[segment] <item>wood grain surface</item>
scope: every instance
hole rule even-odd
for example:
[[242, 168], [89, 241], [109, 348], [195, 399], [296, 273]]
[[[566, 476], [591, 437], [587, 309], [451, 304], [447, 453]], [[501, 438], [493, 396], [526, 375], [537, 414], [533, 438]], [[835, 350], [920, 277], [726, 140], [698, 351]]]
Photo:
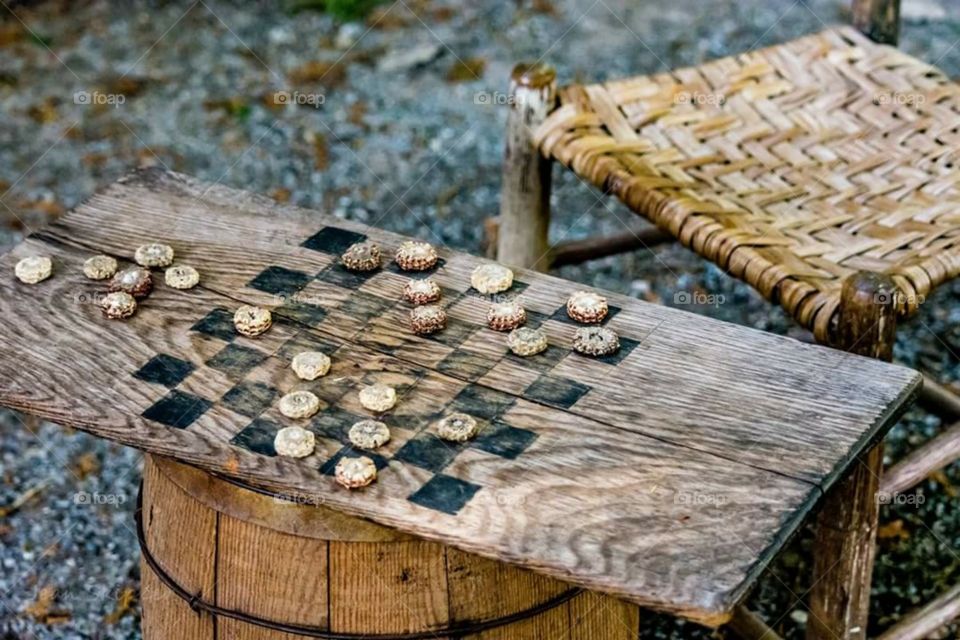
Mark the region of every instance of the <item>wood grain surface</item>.
[[[398, 296], [407, 277], [388, 264], [370, 278], [358, 278], [337, 267], [335, 248], [360, 234], [378, 242], [389, 257], [403, 237], [178, 175], [147, 169], [114, 184], [3, 257], [0, 284], [0, 403], [154, 453], [313, 501], [332, 509], [709, 624], [721, 624], [760, 572], [855, 456], [885, 433], [916, 391], [921, 377], [911, 370], [611, 294], [609, 326], [619, 332], [624, 348], [608, 361], [589, 360], [569, 351], [575, 326], [561, 312], [568, 295], [583, 286], [533, 272], [517, 271], [515, 286], [533, 323], [547, 331], [552, 345], [544, 354], [526, 360], [507, 354], [504, 336], [484, 327], [487, 301], [469, 287], [470, 272], [483, 260], [438, 247], [443, 262], [433, 275], [444, 290], [450, 326], [432, 339], [414, 336], [406, 326], [408, 307]], [[177, 262], [199, 268], [202, 286], [190, 291], [175, 291], [159, 283], [132, 320], [106, 321], [93, 303], [103, 290], [80, 272], [83, 260], [100, 251], [130, 262], [138, 244], [165, 241], [177, 250]], [[386, 418], [395, 439], [379, 452], [380, 479], [362, 492], [343, 491], [325, 471], [346, 452], [341, 435], [352, 420], [368, 415], [356, 400], [356, 387], [376, 381], [398, 387], [402, 399]], [[325, 406], [309, 426], [317, 435], [317, 453], [301, 461], [273, 456], [270, 430], [291, 422], [276, 411], [277, 395], [301, 388], [314, 390]], [[433, 436], [436, 418], [456, 408], [478, 415], [484, 430], [470, 446], [449, 448]], [[273, 308], [275, 327], [256, 340], [234, 336], [228, 318], [244, 302]], [[327, 351], [335, 362], [329, 375], [312, 383], [299, 382], [289, 369], [290, 357], [307, 346]], [[55, 263], [55, 277], [34, 287], [13, 278], [14, 262], [30, 254], [50, 255]], [[430, 602], [414, 610], [430, 615]]]

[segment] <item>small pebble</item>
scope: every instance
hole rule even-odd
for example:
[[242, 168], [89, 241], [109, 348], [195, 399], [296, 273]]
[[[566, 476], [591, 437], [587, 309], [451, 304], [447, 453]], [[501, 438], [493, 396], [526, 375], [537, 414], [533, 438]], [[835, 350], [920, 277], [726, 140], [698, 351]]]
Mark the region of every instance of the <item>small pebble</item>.
[[377, 471], [375, 463], [369, 457], [363, 456], [358, 457], [344, 457], [337, 464], [335, 468], [335, 480], [343, 486], [349, 489], [361, 488], [370, 485], [377, 477]]
[[136, 299], [128, 293], [120, 291], [110, 293], [103, 297], [100, 302], [100, 306], [101, 310], [106, 317], [112, 319], [123, 319], [131, 317], [136, 311], [138, 307]]
[[237, 332], [244, 336], [253, 337], [259, 336], [268, 330], [272, 324], [272, 315], [269, 310], [250, 305], [244, 305], [237, 309], [234, 316], [234, 322]]
[[162, 268], [170, 266], [174, 259], [174, 249], [168, 245], [159, 243], [151, 243], [140, 246], [136, 249], [134, 258], [136, 263], [143, 267], [151, 268], [156, 267]]
[[277, 433], [274, 440], [274, 447], [278, 455], [297, 458], [302, 458], [311, 455], [315, 448], [315, 436], [313, 432], [298, 426], [291, 426], [280, 429]]
[[348, 433], [348, 437], [352, 445], [358, 448], [368, 450], [376, 449], [385, 444], [390, 440], [391, 435], [388, 426], [382, 422], [374, 420], [363, 420], [352, 425]]
[[116, 273], [118, 269], [118, 263], [116, 259], [111, 256], [105, 255], [98, 255], [90, 258], [85, 261], [83, 267], [84, 275], [88, 278], [94, 280], [102, 280], [113, 277]]
[[200, 277], [198, 272], [195, 268], [185, 265], [179, 265], [168, 268], [165, 272], [165, 283], [172, 288], [184, 290], [191, 289], [196, 286], [199, 282]]
[[331, 360], [326, 354], [316, 351], [306, 351], [297, 354], [292, 361], [291, 366], [296, 375], [302, 380], [311, 381], [328, 374], [331, 364]]
[[30, 256], [20, 260], [15, 267], [15, 276], [22, 282], [26, 284], [36, 284], [50, 277], [52, 273], [52, 262], [50, 258], [45, 256]]
[[279, 406], [280, 413], [288, 418], [297, 419], [309, 418], [318, 412], [320, 408], [320, 400], [316, 395], [308, 391], [295, 391], [285, 395], [280, 399]]
[[389, 410], [395, 406], [397, 398], [396, 390], [386, 385], [380, 384], [374, 384], [365, 387], [359, 391], [359, 399], [362, 406], [367, 409], [379, 413], [384, 412]]
[[502, 292], [507, 290], [513, 285], [513, 272], [508, 268], [498, 264], [484, 264], [473, 270], [471, 277], [471, 284], [474, 289], [483, 294], [490, 294]]

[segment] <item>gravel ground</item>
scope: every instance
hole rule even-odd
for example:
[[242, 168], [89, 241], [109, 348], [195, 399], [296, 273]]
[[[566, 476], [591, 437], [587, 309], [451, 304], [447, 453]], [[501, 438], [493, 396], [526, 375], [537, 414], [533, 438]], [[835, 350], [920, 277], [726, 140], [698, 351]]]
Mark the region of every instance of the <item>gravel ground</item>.
[[[628, 1], [624, 0], [445, 3], [422, 0], [387, 2], [365, 22], [340, 24], [313, 10], [292, 15], [267, 3], [201, 2], [14, 3], [0, 13], [0, 248], [5, 248], [137, 165], [159, 165], [470, 251], [478, 251], [483, 219], [497, 212], [505, 83], [514, 61], [543, 58], [556, 65], [563, 81], [595, 79], [658, 71], [781, 41], [848, 20], [846, 5], [835, 0], [725, 2], [718, 0]], [[4, 410], [0, 414], [0, 638], [139, 638], [137, 549], [131, 520], [140, 467], [137, 453]], [[872, 614], [876, 631], [960, 579], [960, 513], [956, 508], [957, 464], [918, 488], [909, 504], [885, 508]], [[714, 293], [722, 304], [688, 306], [689, 310], [778, 333], [797, 333], [790, 321], [749, 289], [677, 246], [667, 246], [560, 270], [562, 276], [671, 305], [678, 290]], [[924, 367], [949, 384], [960, 378], [960, 307], [955, 303], [960, 285], [942, 289], [901, 334], [896, 353], [904, 363]], [[765, 575], [749, 603], [788, 638], [802, 637], [813, 543], [805, 531]], [[960, 76], [960, 0], [909, 0], [902, 48]], [[566, 173], [557, 171], [554, 241], [620, 230], [631, 214]], [[888, 438], [890, 457], [925, 441], [940, 430], [939, 419], [914, 409]], [[657, 616], [646, 616], [644, 626], [653, 638], [709, 638], [709, 631]]]

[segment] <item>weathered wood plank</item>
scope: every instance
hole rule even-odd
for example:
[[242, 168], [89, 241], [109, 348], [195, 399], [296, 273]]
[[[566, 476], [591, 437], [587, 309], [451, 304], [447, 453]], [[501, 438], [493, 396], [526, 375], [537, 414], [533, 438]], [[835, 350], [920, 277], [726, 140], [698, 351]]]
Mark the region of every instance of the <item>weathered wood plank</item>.
[[[633, 348], [619, 363], [599, 363], [566, 353], [574, 327], [551, 316], [577, 286], [548, 276], [518, 272], [528, 310], [536, 312], [556, 346], [536, 361], [506, 357], [502, 336], [480, 327], [485, 305], [467, 292], [475, 258], [441, 250], [445, 263], [435, 277], [448, 292], [450, 328], [436, 339], [413, 338], [402, 326], [405, 307], [394, 303], [405, 278], [386, 269], [365, 282], [345, 282], [331, 265], [335, 257], [300, 245], [326, 225], [370, 235], [389, 253], [400, 237], [289, 207], [275, 207], [258, 197], [156, 172], [144, 172], [115, 185], [0, 260], [6, 274], [21, 255], [44, 252], [55, 259], [57, 276], [34, 288], [0, 278], [0, 314], [9, 330], [0, 337], [0, 403], [137, 447], [274, 489], [320, 496], [325, 506], [384, 525], [711, 624], [719, 624], [852, 456], [885, 431], [918, 384], [914, 372], [609, 294], [619, 311], [609, 322]], [[311, 386], [328, 406], [310, 426], [318, 435], [318, 453], [299, 462], [256, 451], [248, 405], [224, 399], [241, 384], [260, 384], [280, 393], [303, 386], [288, 369], [289, 357], [307, 343], [334, 354], [334, 369]], [[201, 270], [204, 286], [185, 293], [158, 286], [138, 314], [127, 322], [107, 322], [87, 300], [98, 291], [79, 273], [83, 259], [98, 250], [129, 258], [138, 243], [160, 239], [175, 245], [180, 260]], [[363, 412], [355, 399], [355, 387], [376, 378], [406, 389], [389, 421], [395, 428], [378, 484], [352, 494], [337, 487], [321, 469], [343, 447], [335, 432]], [[194, 365], [188, 377], [170, 386], [209, 402], [208, 410], [182, 429], [139, 417], [171, 390], [131, 375], [160, 352]], [[230, 339], [191, 329], [214, 309], [232, 310], [243, 301], [274, 307], [278, 323], [260, 339]], [[481, 441], [450, 454], [427, 443], [431, 419], [457, 402], [486, 419]], [[247, 285], [271, 264], [309, 275], [294, 303]], [[261, 353], [254, 365], [242, 370], [237, 354], [222, 355], [229, 346]], [[269, 405], [258, 416], [281, 425], [288, 421]], [[450, 478], [439, 492], [424, 489], [439, 476]], [[420, 452], [412, 463], [408, 446]]]

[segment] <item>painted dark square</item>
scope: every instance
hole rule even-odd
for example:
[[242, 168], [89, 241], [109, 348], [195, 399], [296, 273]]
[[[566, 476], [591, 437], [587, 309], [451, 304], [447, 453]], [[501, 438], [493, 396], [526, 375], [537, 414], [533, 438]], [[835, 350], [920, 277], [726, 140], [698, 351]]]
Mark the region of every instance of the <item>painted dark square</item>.
[[188, 376], [195, 368], [192, 363], [166, 354], [158, 354], [149, 361], [133, 374], [137, 378], [147, 382], [161, 384], [171, 388], [177, 385]]
[[230, 389], [221, 399], [222, 403], [228, 408], [235, 412], [250, 418], [255, 418], [269, 408], [278, 395], [278, 391], [272, 387], [259, 382], [242, 382]]
[[433, 472], [438, 472], [447, 466], [462, 449], [463, 445], [444, 441], [430, 433], [423, 433], [406, 442], [394, 455], [393, 459], [408, 463]]
[[335, 407], [331, 407], [315, 415], [311, 422], [311, 429], [317, 434], [327, 438], [339, 441], [345, 444], [349, 444], [348, 432], [352, 425], [366, 418], [355, 415]]
[[363, 323], [365, 323], [377, 317], [382, 315], [396, 304], [396, 301], [386, 299], [379, 296], [360, 291], [356, 291], [349, 296], [338, 308], [340, 312]]
[[470, 446], [474, 447], [495, 455], [510, 459], [514, 459], [526, 450], [537, 438], [537, 434], [531, 431], [511, 426], [501, 422], [497, 422], [483, 430]]
[[366, 240], [367, 236], [359, 233], [335, 227], [328, 226], [322, 229], [302, 243], [302, 246], [312, 250], [337, 255], [342, 254], [350, 245]]
[[640, 343], [640, 341], [628, 338], [620, 337], [619, 340], [620, 344], [620, 348], [616, 353], [606, 356], [594, 358], [580, 354], [576, 354], [580, 357], [588, 358], [609, 364], [616, 365], [623, 361]]
[[241, 378], [266, 359], [267, 355], [257, 350], [231, 343], [225, 347], [205, 363], [212, 368], [216, 369], [234, 378]]
[[245, 448], [259, 454], [270, 456], [277, 456], [274, 446], [274, 439], [281, 426], [274, 422], [263, 418], [257, 418], [230, 440], [231, 444]]
[[236, 333], [233, 320], [233, 313], [227, 309], [223, 308], [215, 308], [191, 327], [192, 330], [226, 341], [231, 341], [236, 337]]
[[488, 356], [460, 349], [456, 349], [437, 365], [437, 370], [457, 378], [473, 382], [483, 376], [496, 364], [496, 360], [491, 360]]
[[513, 405], [516, 400], [515, 396], [493, 389], [479, 385], [469, 385], [462, 390], [451, 403], [452, 407], [479, 418], [490, 419], [496, 418]]
[[435, 476], [408, 498], [412, 502], [424, 507], [452, 515], [456, 514], [468, 503], [481, 487], [477, 485], [446, 475], [440, 474]]
[[511, 352], [506, 353], [505, 358], [528, 369], [534, 370], [544, 373], [551, 371], [554, 367], [568, 355], [569, 351], [561, 348], [555, 345], [549, 345], [546, 350], [538, 354], [531, 356], [519, 356]]
[[446, 328], [436, 333], [421, 337], [452, 347], [457, 347], [464, 343], [471, 335], [479, 329], [478, 326], [460, 319], [448, 317]]
[[392, 414], [389, 419], [389, 425], [391, 429], [396, 428], [414, 432], [419, 431], [427, 426], [441, 417], [439, 414], [428, 415], [416, 414], [411, 415], [405, 414]]
[[327, 312], [323, 307], [307, 302], [300, 300], [287, 300], [283, 305], [275, 311], [276, 314], [307, 326], [316, 327], [320, 325], [326, 317]]
[[523, 394], [526, 399], [556, 407], [567, 409], [574, 405], [581, 397], [591, 390], [589, 386], [566, 378], [544, 374], [532, 383]]
[[368, 280], [377, 274], [380, 270], [361, 272], [357, 272], [348, 270], [340, 264], [336, 263], [322, 270], [316, 277], [317, 280], [347, 289], [355, 289], [361, 286]]
[[267, 293], [288, 296], [297, 292], [312, 280], [311, 276], [305, 273], [274, 265], [266, 268], [248, 283], [250, 287]]
[[326, 475], [334, 475], [336, 466], [341, 459], [345, 457], [357, 457], [362, 455], [371, 459], [374, 463], [378, 471], [380, 471], [388, 466], [388, 460], [382, 456], [372, 452], [359, 450], [353, 448], [349, 446], [345, 446], [319, 467], [320, 472]]
[[543, 325], [544, 322], [551, 317], [547, 314], [529, 310], [526, 310], [527, 319], [524, 326], [531, 328], [537, 328]]
[[436, 272], [445, 265], [446, 262], [444, 258], [439, 258], [432, 268], [421, 271], [406, 271], [399, 268], [395, 261], [391, 260], [387, 263], [385, 269], [392, 273], [413, 278], [425, 277]]
[[171, 427], [182, 429], [186, 428], [199, 418], [212, 406], [211, 402], [197, 396], [176, 390], [172, 390], [165, 396], [143, 412], [142, 417]]
[[530, 286], [528, 283], [518, 280], [514, 280], [511, 286], [508, 290], [499, 293], [491, 294], [484, 294], [471, 287], [466, 291], [466, 294], [475, 297], [490, 301], [502, 301], [511, 299], [518, 295]]
[[[588, 326], [569, 317], [566, 308], [566, 304], [564, 304], [554, 312], [550, 318], [558, 321], [577, 326]], [[608, 314], [600, 324], [605, 325], [622, 310], [619, 307], [612, 305], [608, 305]]]

